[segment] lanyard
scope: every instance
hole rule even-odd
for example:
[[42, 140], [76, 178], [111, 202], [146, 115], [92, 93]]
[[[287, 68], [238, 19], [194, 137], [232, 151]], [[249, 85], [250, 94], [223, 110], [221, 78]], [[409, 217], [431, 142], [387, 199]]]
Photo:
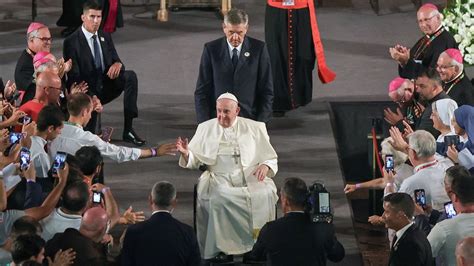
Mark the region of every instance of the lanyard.
[[423, 169], [424, 169], [435, 165], [439, 162], [436, 160], [432, 162], [424, 165], [417, 169], [416, 172], [418, 172], [422, 170]]
[[446, 94], [450, 94], [449, 93], [454, 86], [464, 77], [464, 72], [463, 74], [454, 80], [450, 86], [446, 91]]

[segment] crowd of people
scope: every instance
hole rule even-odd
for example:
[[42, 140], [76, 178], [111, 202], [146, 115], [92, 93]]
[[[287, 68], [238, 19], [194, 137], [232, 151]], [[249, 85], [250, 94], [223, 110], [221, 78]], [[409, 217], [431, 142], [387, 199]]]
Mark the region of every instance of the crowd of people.
[[367, 182], [346, 185], [344, 191], [348, 193], [367, 188], [384, 190], [383, 207], [384, 211], [382, 216], [370, 216], [368, 221], [375, 226], [386, 225], [390, 247], [389, 265], [473, 265], [474, 213], [474, 139], [472, 123], [474, 123], [474, 90], [473, 83], [463, 71], [463, 57], [453, 37], [442, 25], [442, 15], [434, 4], [423, 4], [417, 12], [418, 25], [424, 36], [410, 49], [398, 44], [389, 49], [390, 55], [398, 65], [398, 76], [389, 83], [388, 95], [397, 106], [396, 110], [384, 109], [385, 120], [390, 126], [390, 136], [382, 142], [381, 156], [385, 164], [381, 172], [383, 176]]
[[[267, 22], [272, 19], [280, 23], [282, 12], [289, 12], [287, 40], [265, 42], [246, 36], [250, 21], [245, 11], [233, 8], [226, 14], [222, 25], [225, 36], [204, 45], [195, 93], [195, 103], [198, 126], [192, 139], [178, 137], [175, 142], [147, 148], [132, 148], [109, 143], [111, 130], [101, 127], [101, 115], [105, 105], [123, 93], [124, 140], [138, 147], [147, 144], [133, 129], [133, 121], [138, 115], [138, 84], [136, 72], [125, 68], [114, 46], [111, 34], [101, 30], [103, 9], [98, 2], [90, 0], [83, 5], [80, 26], [68, 32], [63, 44], [63, 57], [58, 59], [50, 53], [52, 38], [48, 27], [38, 22], [31, 23], [27, 30], [27, 47], [20, 56], [14, 73], [16, 82], [6, 82], [3, 91], [0, 128], [0, 206], [2, 210], [0, 222], [0, 264], [25, 265], [105, 265], [114, 261], [122, 265], [199, 265], [203, 263], [232, 263], [234, 255], [241, 255], [246, 263], [267, 262], [272, 265], [325, 265], [327, 260], [337, 262], [343, 259], [346, 250], [337, 239], [324, 192], [311, 201], [310, 190], [300, 178], [286, 178], [279, 194], [272, 178], [278, 173], [278, 156], [270, 141], [265, 122], [310, 101], [312, 88], [311, 74], [317, 54], [319, 76], [324, 83], [334, 79], [334, 73], [326, 66], [318, 33], [311, 21], [315, 20], [313, 3], [284, 5], [269, 0]], [[417, 12], [418, 23], [424, 36], [410, 49], [398, 44], [388, 50], [398, 65], [399, 76], [389, 83], [389, 96], [398, 106], [396, 110], [385, 109], [385, 121], [391, 125], [390, 137], [382, 142], [382, 158], [386, 163], [382, 177], [363, 183], [345, 185], [346, 194], [364, 188], [384, 189], [383, 215], [368, 218], [374, 225], [384, 224], [388, 229], [388, 238], [391, 244], [390, 265], [470, 265], [473, 261], [474, 213], [474, 127], [474, 88], [463, 70], [463, 59], [452, 36], [442, 25], [442, 16], [435, 5], [425, 4]], [[144, 213], [130, 208], [121, 214], [110, 187], [104, 186], [103, 157], [119, 163], [179, 153], [179, 167], [202, 170], [197, 187], [195, 229], [181, 222], [170, 215], [177, 205], [177, 191], [173, 184], [164, 181], [156, 182], [147, 198], [153, 215], [145, 221]], [[307, 48], [295, 49], [293, 39], [306, 39], [303, 33], [311, 30], [312, 41]], [[114, 241], [110, 231], [119, 224], [129, 225], [118, 241]], [[293, 54], [309, 52], [308, 64], [296, 61]], [[284, 217], [275, 220], [279, 196]], [[269, 41], [281, 33], [272, 28], [267, 35]], [[283, 46], [287, 57], [275, 58]], [[302, 29], [297, 35], [292, 25]], [[287, 75], [278, 75], [285, 67]]]
[[[104, 11], [96, 0], [81, 1], [70, 6], [71, 18], [63, 15], [60, 21], [69, 27], [63, 32], [63, 57], [58, 58], [51, 53], [52, 36], [48, 27], [40, 22], [32, 22], [26, 31], [26, 47], [19, 57], [14, 73], [15, 82], [8, 82], [3, 86], [0, 129], [0, 208], [0, 264], [24, 265], [199, 265], [213, 263], [231, 263], [237, 254], [247, 263], [261, 263], [267, 261], [273, 265], [325, 265], [327, 260], [341, 261], [346, 252], [336, 237], [332, 219], [314, 223], [308, 214], [308, 188], [303, 180], [296, 178], [286, 179], [279, 195], [272, 179], [278, 172], [278, 156], [270, 141], [265, 122], [310, 101], [307, 91], [312, 91], [311, 78], [295, 85], [291, 82], [292, 96], [276, 95], [279, 107], [275, 107], [273, 74], [276, 70], [272, 62], [277, 51], [269, 52], [265, 42], [247, 36], [248, 16], [244, 10], [232, 9], [226, 14], [222, 25], [225, 36], [204, 45], [195, 94], [196, 115], [199, 125], [192, 139], [178, 137], [175, 142], [143, 149], [146, 142], [133, 129], [133, 121], [138, 115], [138, 81], [135, 71], [126, 69], [115, 48], [110, 31], [102, 19]], [[197, 188], [196, 209], [196, 229], [173, 218], [172, 212], [177, 206], [177, 192], [174, 185], [166, 181], [155, 182], [147, 199], [153, 215], [146, 220], [143, 211], [135, 211], [130, 207], [121, 214], [111, 187], [105, 186], [104, 157], [119, 163], [174, 154], [180, 154], [179, 167], [202, 170]], [[121, 146], [110, 143], [111, 128], [102, 128], [101, 115], [105, 106], [123, 93], [123, 139], [136, 147]], [[275, 221], [278, 195], [281, 199], [284, 217]], [[78, 26], [76, 4], [83, 2]], [[295, 228], [284, 236], [277, 233], [284, 228]], [[322, 202], [324, 213], [328, 216], [329, 204]], [[120, 1], [106, 1], [111, 9]], [[312, 8], [307, 6], [295, 6], [295, 10]], [[305, 72], [312, 72], [313, 67], [305, 66]], [[306, 49], [317, 49], [311, 43]], [[307, 14], [294, 15], [309, 18]], [[314, 54], [309, 60], [315, 62]], [[288, 63], [294, 67], [292, 58]], [[328, 68], [323, 73], [332, 73]]]

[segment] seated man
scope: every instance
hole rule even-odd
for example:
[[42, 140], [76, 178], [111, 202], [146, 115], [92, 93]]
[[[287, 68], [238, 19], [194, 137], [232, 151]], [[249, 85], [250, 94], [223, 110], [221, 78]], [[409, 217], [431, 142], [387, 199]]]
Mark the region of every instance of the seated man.
[[281, 207], [285, 217], [268, 223], [263, 227], [251, 252], [245, 256], [244, 261], [248, 259], [252, 260], [263, 261], [268, 260], [266, 264], [275, 265], [326, 265], [326, 260], [328, 259], [334, 262], [338, 262], [344, 258], [345, 252], [344, 247], [337, 241], [333, 225], [325, 222], [314, 223], [304, 211], [308, 200], [308, 190], [304, 181], [298, 178], [286, 178], [280, 192]]
[[178, 139], [177, 147], [181, 154], [179, 165], [186, 168], [194, 169], [201, 168], [204, 164], [207, 169], [200, 177], [198, 186], [197, 211], [197, 235], [202, 257], [219, 261], [228, 261], [232, 259], [229, 255], [242, 254], [251, 250], [259, 231], [265, 223], [274, 219], [275, 215], [275, 206], [277, 199], [275, 183], [270, 178], [277, 173], [277, 155], [270, 143], [265, 124], [241, 117], [237, 117], [239, 113], [238, 100], [233, 94], [223, 93], [216, 101], [217, 117], [200, 124], [188, 147], [187, 140]]
[[35, 54], [43, 51], [46, 52], [50, 52], [52, 42], [52, 38], [48, 27], [40, 23], [34, 22], [29, 25], [27, 32], [27, 48], [22, 53], [17, 63], [15, 70], [15, 82], [19, 90], [24, 91], [22, 102], [22, 104], [34, 98], [35, 94], [35, 85], [33, 81], [34, 68], [33, 63], [33, 58]]
[[39, 74], [36, 83], [36, 90], [35, 97], [29, 101], [20, 106], [20, 110], [24, 112], [31, 117], [33, 121], [37, 121], [39, 113], [44, 106], [49, 105], [58, 105], [59, 98], [61, 94], [62, 90], [61, 84], [61, 80], [58, 75], [52, 72], [46, 71]]
[[84, 130], [83, 127], [89, 122], [93, 108], [91, 97], [83, 93], [76, 93], [69, 96], [67, 107], [70, 115], [69, 119], [65, 124], [61, 134], [51, 143], [49, 151], [50, 157], [55, 156], [58, 151], [65, 152], [69, 154], [75, 154], [77, 150], [84, 146], [96, 146], [100, 151], [102, 155], [119, 163], [132, 160], [137, 160], [141, 158], [147, 158], [171, 154], [176, 148], [175, 143], [164, 144], [157, 147], [153, 147], [148, 149], [143, 149], [131, 148], [123, 146], [118, 146], [104, 141], [98, 136]]
[[451, 48], [441, 53], [438, 59], [436, 68], [443, 82], [443, 88], [448, 96], [457, 102], [458, 106], [467, 105], [474, 105], [474, 87], [469, 78], [464, 71], [463, 58], [461, 52], [457, 49]]
[[428, 240], [431, 246], [433, 257], [439, 258], [447, 265], [456, 265], [455, 249], [458, 242], [465, 237], [470, 236], [474, 236], [474, 177], [468, 174], [464, 175], [455, 176], [452, 181], [449, 195], [455, 209], [458, 214], [453, 218], [444, 220], [436, 224], [432, 229], [428, 236]]
[[72, 228], [68, 228], [62, 233], [56, 234], [51, 240], [47, 241], [45, 249], [45, 256], [54, 257], [54, 254], [60, 250], [66, 250], [71, 248], [76, 252], [76, 256], [74, 260], [74, 265], [81, 265], [98, 266], [107, 265], [107, 248], [101, 242], [107, 230], [108, 218], [106, 211], [100, 207], [94, 207], [87, 210], [82, 218], [79, 230]]
[[175, 187], [171, 183], [164, 181], [155, 183], [149, 196], [149, 203], [152, 210], [152, 215], [147, 221], [128, 227], [124, 240], [121, 258], [121, 265], [125, 266], [130, 265], [146, 265], [155, 262], [162, 265], [185, 266], [199, 266], [201, 262], [200, 258], [199, 249], [193, 228], [177, 220], [171, 216], [171, 212], [175, 209], [177, 204]]
[[[91, 0], [84, 3], [83, 13], [81, 17], [83, 24], [73, 33], [64, 40], [64, 45], [63, 49], [65, 60], [72, 59], [73, 65], [71, 70], [68, 74], [67, 88], [75, 82], [79, 83], [83, 81], [87, 82], [88, 86], [88, 91], [91, 96], [97, 96], [100, 100], [102, 104], [107, 104], [119, 96], [124, 91], [123, 103], [124, 105], [124, 124], [123, 139], [133, 143], [138, 146], [144, 145], [145, 141], [138, 136], [133, 129], [132, 124], [133, 119], [138, 116], [137, 97], [138, 84], [137, 77], [134, 71], [126, 70], [121, 61], [115, 48], [110, 34], [98, 29], [102, 20], [102, 7], [95, 1]], [[92, 128], [95, 126], [97, 114], [95, 112], [90, 126]]]

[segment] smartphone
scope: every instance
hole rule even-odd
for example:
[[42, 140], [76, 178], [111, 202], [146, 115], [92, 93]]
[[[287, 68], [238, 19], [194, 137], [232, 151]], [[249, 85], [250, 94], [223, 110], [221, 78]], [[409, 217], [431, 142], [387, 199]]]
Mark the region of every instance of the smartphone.
[[93, 192], [92, 202], [95, 203], [99, 204], [101, 203], [102, 195], [100, 192]]
[[27, 170], [30, 164], [31, 158], [31, 154], [29, 149], [25, 147], [22, 147], [20, 151], [20, 169], [23, 171]]
[[20, 140], [24, 137], [24, 133], [11, 132], [9, 136], [10, 140], [10, 141], [11, 144], [15, 144], [19, 143]]
[[444, 141], [446, 146], [457, 145], [461, 142], [460, 141], [459, 135], [447, 135], [449, 136], [444, 136]]
[[57, 153], [55, 157], [52, 169], [52, 173], [55, 174], [57, 174], [59, 169], [63, 169], [65, 167], [65, 163], [67, 154], [63, 152], [57, 152]]
[[456, 210], [455, 210], [453, 205], [452, 202], [446, 202], [448, 203], [444, 203], [444, 207], [447, 218], [448, 219], [450, 219], [456, 216], [457, 215]]
[[393, 155], [389, 154], [388, 154], [386, 155], [385, 156], [385, 169], [388, 173], [389, 172], [394, 170], [394, 162]]
[[30, 116], [26, 115], [23, 117], [19, 118], [18, 122], [24, 125], [25, 125], [29, 124], [32, 120], [32, 118]]
[[319, 213], [326, 214], [330, 213], [330, 206], [329, 193], [325, 192], [319, 192], [319, 197], [318, 195], [319, 201]]
[[426, 206], [426, 201], [425, 190], [423, 189], [415, 189], [414, 191], [415, 201], [417, 204], [423, 207]]
[[102, 130], [101, 139], [105, 141], [106, 142], [110, 142], [112, 134], [114, 130], [113, 127], [106, 127], [102, 128]]

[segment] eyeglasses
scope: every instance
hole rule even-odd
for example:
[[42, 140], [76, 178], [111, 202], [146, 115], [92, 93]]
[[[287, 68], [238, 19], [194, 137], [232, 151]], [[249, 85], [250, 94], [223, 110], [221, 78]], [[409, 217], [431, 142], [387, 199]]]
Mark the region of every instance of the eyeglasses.
[[51, 37], [47, 38], [49, 37], [33, 37], [38, 39], [45, 43], [50, 42], [52, 42], [53, 38]]
[[433, 16], [423, 19], [416, 20], [418, 21], [418, 23], [427, 22], [436, 16], [438, 15], [433, 15]]
[[455, 66], [453, 65], [436, 65], [436, 68], [439, 69], [443, 69], [444, 70]]

